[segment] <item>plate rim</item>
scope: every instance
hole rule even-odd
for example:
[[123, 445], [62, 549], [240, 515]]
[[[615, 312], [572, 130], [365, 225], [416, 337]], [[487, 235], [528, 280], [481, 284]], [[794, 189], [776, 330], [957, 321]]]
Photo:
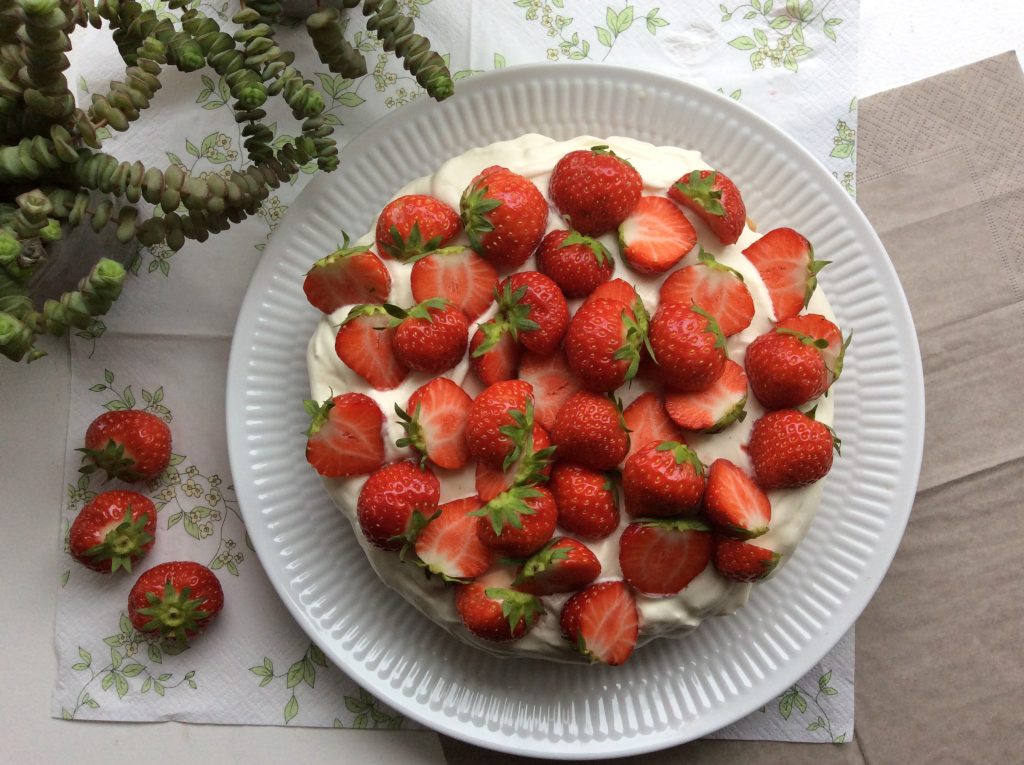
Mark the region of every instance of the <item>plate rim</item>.
[[[890, 567], [909, 520], [921, 468], [924, 440], [924, 378], [916, 327], [899, 277], [878, 235], [855, 201], [829, 176], [829, 183], [834, 185], [833, 201], [858, 226], [857, 237], [876, 265], [886, 271], [888, 285], [895, 288], [890, 308], [905, 320], [905, 332], [898, 335], [908, 365], [908, 442], [904, 465], [910, 471], [900, 476], [908, 501], [901, 504], [875, 550], [880, 567], [864, 573], [865, 586], [849, 591], [842, 600], [846, 605], [842, 618], [831, 620], [803, 650], [800, 659], [772, 672], [776, 681], [769, 680], [745, 703], [733, 702], [737, 710], [730, 720], [705, 730], [678, 729], [683, 735], [672, 736], [672, 730], [601, 740], [558, 742], [509, 735], [451, 717], [433, 714], [413, 698], [390, 692], [391, 686], [357, 664], [344, 663], [331, 644], [330, 637], [305, 612], [301, 603], [293, 597], [286, 577], [276, 574], [270, 565], [277, 553], [263, 533], [250, 533], [255, 551], [278, 597], [305, 632], [347, 676], [399, 711], [434, 731], [496, 751], [554, 759], [602, 759], [658, 751], [710, 734], [746, 716], [805, 674], [830, 651], [861, 615]], [[716, 106], [780, 143], [814, 167], [814, 173], [829, 173], [820, 160], [790, 135], [747, 106], [688, 81], [638, 69], [594, 63], [534, 63], [482, 73], [462, 82], [454, 97], [517, 82], [523, 79], [572, 79], [583, 71], [643, 87], [678, 91], [693, 99], [717, 98]], [[245, 418], [242, 391], [252, 345], [251, 328], [255, 326], [263, 294], [273, 285], [273, 267], [280, 246], [298, 217], [286, 215], [271, 238], [253, 274], [240, 307], [229, 354], [225, 393], [228, 457], [232, 477], [251, 474], [251, 466], [246, 463]], [[374, 143], [379, 126], [404, 120], [440, 106], [424, 97], [377, 119], [340, 149], [340, 160]], [[261, 518], [253, 484], [234, 479], [235, 493], [246, 525]], [[332, 173], [316, 175], [292, 204], [331, 180]], [[482, 146], [500, 138], [494, 138], [472, 145]]]

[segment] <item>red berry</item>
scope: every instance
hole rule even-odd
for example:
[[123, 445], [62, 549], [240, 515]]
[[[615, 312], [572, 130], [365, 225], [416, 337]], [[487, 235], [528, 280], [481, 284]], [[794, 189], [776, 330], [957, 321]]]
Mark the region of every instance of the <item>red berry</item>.
[[472, 322], [485, 312], [493, 300], [498, 280], [497, 273], [493, 265], [468, 248], [454, 247], [435, 251], [416, 260], [410, 274], [410, 284], [414, 300], [422, 302], [435, 297], [449, 300], [466, 315], [468, 321]]
[[639, 297], [630, 308], [612, 299], [590, 297], [576, 312], [570, 321], [564, 344], [566, 359], [571, 369], [586, 387], [597, 392], [611, 392], [635, 376], [638, 371], [647, 333], [647, 314]]
[[[569, 312], [565, 298], [556, 283], [548, 277], [536, 271], [526, 271], [512, 274], [499, 286], [499, 311], [517, 332], [519, 342], [526, 348], [542, 355], [553, 353], [560, 345], [569, 321]], [[516, 316], [524, 317], [517, 321]]]
[[633, 596], [623, 581], [606, 581], [590, 585], [567, 600], [562, 609], [560, 623], [563, 636], [578, 650], [593, 661], [614, 665], [619, 665], [626, 661], [632, 653], [637, 643], [639, 631], [639, 613]]
[[780, 228], [769, 231], [742, 252], [756, 268], [769, 293], [776, 321], [780, 322], [795, 316], [806, 306], [817, 285], [817, 274], [829, 262], [815, 260], [813, 249], [809, 241], [795, 230], [788, 228]]
[[559, 350], [545, 356], [529, 351], [523, 353], [519, 366], [519, 377], [532, 386], [534, 397], [535, 420], [548, 430], [553, 428], [558, 413], [568, 398], [581, 389], [582, 384], [570, 369], [563, 352]]
[[614, 468], [624, 460], [629, 448], [629, 435], [625, 429], [621, 411], [614, 401], [604, 396], [581, 390], [569, 398], [558, 413], [551, 435], [558, 459], [598, 470], [606, 470]]
[[97, 495], [80, 510], [68, 532], [68, 543], [70, 555], [87, 567], [101, 573], [111, 573], [123, 568], [130, 573], [133, 565], [143, 558], [153, 546], [156, 533], [157, 512], [152, 501], [143, 495], [130, 491], [108, 491]]
[[705, 482], [703, 466], [696, 454], [684, 445], [676, 442], [663, 442], [646, 446], [627, 460], [622, 475], [622, 483], [626, 512], [631, 517], [663, 517], [695, 514], [700, 506], [704, 494]]
[[657, 196], [645, 196], [640, 198], [629, 217], [620, 224], [618, 233], [621, 253], [624, 259], [636, 272], [643, 274], [658, 274], [667, 271], [679, 262], [697, 243], [696, 233], [691, 223], [671, 199]]
[[810, 484], [824, 477], [831, 469], [834, 450], [838, 452], [839, 442], [828, 427], [796, 409], [784, 409], [767, 413], [753, 425], [748, 446], [748, 451], [758, 484], [765, 490], [780, 488], [793, 488]]
[[588, 296], [598, 287], [609, 280], [614, 270], [614, 258], [599, 240], [566, 230], [551, 230], [544, 238], [536, 254], [537, 269], [553, 279], [567, 298], [582, 298]]
[[312, 419], [307, 433], [306, 459], [321, 476], [336, 478], [369, 473], [380, 467], [384, 459], [383, 425], [384, 417], [378, 405], [369, 397], [360, 393], [346, 393], [328, 399], [321, 404], [314, 401], [306, 401], [306, 410]]
[[816, 343], [824, 358], [829, 386], [840, 376], [844, 363], [846, 351], [852, 338], [852, 334], [844, 338], [838, 327], [833, 322], [818, 314], [803, 314], [778, 322], [777, 328], [796, 332], [824, 342], [826, 346]]
[[462, 195], [461, 204], [462, 220], [472, 248], [500, 270], [511, 270], [524, 264], [540, 243], [547, 225], [548, 205], [542, 194], [530, 180], [498, 165], [483, 170], [470, 184]]
[[737, 242], [746, 224], [746, 209], [738, 189], [732, 181], [719, 171], [702, 170], [693, 172], [680, 178], [668, 192], [670, 198], [693, 211], [707, 224], [723, 244], [733, 244]]
[[520, 454], [506, 469], [495, 468], [482, 461], [476, 462], [475, 486], [479, 496], [485, 503], [514, 486], [541, 483], [547, 480], [552, 470], [551, 463], [554, 451], [547, 431], [538, 424], [534, 424], [531, 437], [525, 441]]
[[557, 524], [557, 508], [549, 490], [541, 486], [514, 486], [490, 501], [473, 515], [478, 515], [477, 535], [484, 544], [506, 556], [525, 557], [535, 552], [552, 538]]
[[606, 537], [618, 528], [620, 516], [616, 491], [613, 481], [607, 474], [577, 465], [561, 462], [552, 469], [548, 487], [554, 496], [558, 511], [558, 524], [562, 529], [585, 539], [597, 540]]
[[505, 325], [499, 320], [492, 319], [478, 326], [470, 341], [469, 354], [471, 368], [484, 385], [492, 385], [497, 382], [513, 379], [517, 376], [522, 352], [522, 348]]
[[534, 596], [504, 587], [490, 587], [478, 581], [456, 586], [454, 595], [456, 608], [465, 626], [476, 636], [489, 641], [503, 641], [519, 639], [531, 629], [543, 612], [543, 607], [539, 599]]
[[376, 390], [390, 390], [398, 386], [408, 375], [409, 369], [397, 359], [393, 346], [395, 328], [391, 325], [392, 319], [382, 306], [365, 304], [352, 309], [339, 329], [335, 339], [335, 350], [340, 360], [362, 377]]
[[465, 355], [468, 345], [468, 325], [465, 315], [454, 305], [442, 299], [432, 298], [405, 311], [388, 305], [388, 311], [399, 320], [393, 339], [393, 349], [398, 361], [411, 369], [430, 374], [438, 375], [457, 365]]
[[722, 374], [707, 389], [694, 393], [665, 393], [665, 407], [670, 418], [680, 427], [687, 430], [717, 433], [737, 421], [741, 421], [746, 418], [747, 378], [739, 364], [727, 359]]
[[660, 303], [677, 302], [700, 306], [714, 317], [724, 335], [729, 337], [745, 329], [752, 321], [755, 312], [752, 297], [739, 272], [718, 262], [712, 255], [701, 248], [698, 263], [680, 269], [667, 276], [660, 289]]
[[704, 502], [704, 513], [709, 523], [720, 533], [730, 537], [745, 539], [757, 537], [767, 532], [771, 518], [771, 505], [767, 496], [745, 472], [727, 459], [714, 460], [708, 471]]
[[662, 303], [651, 320], [649, 336], [660, 378], [664, 385], [672, 390], [683, 392], [695, 392], [707, 389], [722, 374], [726, 360], [725, 339], [713, 318], [699, 307], [680, 303]]
[[796, 408], [823, 394], [828, 386], [829, 380], [822, 349], [817, 347], [816, 342], [827, 347], [827, 342], [789, 329], [773, 329], [755, 339], [747, 348], [744, 362], [751, 389], [758, 400], [767, 409]]
[[416, 555], [425, 567], [431, 572], [442, 576], [446, 579], [470, 579], [482, 575], [491, 568], [494, 556], [493, 551], [480, 541], [476, 532], [478, 519], [472, 512], [479, 509], [483, 504], [478, 497], [468, 497], [443, 504], [438, 509], [438, 515], [431, 520], [419, 534], [415, 542]]
[[616, 278], [602, 284], [595, 289], [588, 298], [587, 302], [598, 299], [607, 299], [621, 304], [626, 307], [631, 309], [639, 298], [638, 294], [633, 286], [621, 278]]
[[439, 377], [425, 384], [412, 393], [408, 401], [406, 410], [398, 410], [400, 421], [407, 435], [396, 443], [399, 447], [412, 446], [425, 459], [429, 458], [436, 466], [447, 469], [459, 469], [469, 461], [470, 455], [465, 435], [467, 419], [472, 399], [458, 384], [447, 378]]
[[649, 392], [641, 395], [624, 410], [623, 417], [625, 424], [630, 433], [630, 448], [626, 459], [653, 442], [674, 441], [685, 443], [682, 431], [669, 417], [664, 400], [655, 393]]
[[619, 545], [619, 562], [623, 577], [633, 587], [644, 594], [660, 596], [676, 594], [682, 590], [706, 568], [711, 559], [714, 546], [714, 539], [707, 525], [695, 519], [669, 519], [630, 523], [622, 533]]
[[604, 146], [595, 146], [588, 150], [572, 151], [561, 158], [553, 169], [549, 183], [549, 195], [555, 206], [575, 230], [585, 235], [595, 237], [615, 229], [630, 214], [640, 198], [643, 182], [638, 172], [626, 161]]
[[744, 541], [725, 539], [720, 539], [714, 551], [714, 561], [717, 571], [727, 579], [740, 582], [755, 582], [767, 578], [776, 568], [781, 558], [780, 554]]
[[551, 541], [527, 560], [519, 568], [513, 584], [518, 590], [540, 596], [576, 591], [592, 582], [601, 574], [601, 564], [592, 551], [585, 545], [575, 539], [561, 537]]
[[142, 634], [154, 634], [165, 640], [184, 647], [189, 640], [205, 630], [223, 608], [224, 602], [223, 590], [216, 575], [207, 567], [193, 561], [175, 561], [160, 564], [143, 572], [133, 586], [128, 597], [128, 616], [133, 626]]
[[105, 412], [91, 422], [86, 433], [83, 451], [85, 464], [79, 471], [88, 475], [100, 469], [107, 473], [107, 479], [115, 478], [132, 483], [156, 478], [168, 467], [171, 456], [171, 433], [166, 423], [151, 412], [129, 409]]
[[303, 290], [309, 302], [326, 315], [345, 305], [360, 304], [380, 304], [387, 300], [391, 285], [391, 277], [383, 263], [367, 246], [349, 247], [346, 236], [346, 246], [315, 262], [304, 279]]
[[383, 466], [369, 476], [359, 493], [356, 509], [360, 527], [365, 538], [376, 547], [390, 551], [398, 551], [414, 541], [416, 536], [437, 509], [440, 493], [440, 482], [429, 469], [421, 468], [415, 462], [406, 460]]
[[522, 452], [528, 436], [533, 431], [533, 416], [532, 389], [528, 383], [517, 380], [508, 380], [489, 386], [474, 399], [467, 422], [466, 436], [471, 456], [495, 468], [506, 469]]
[[452, 208], [434, 197], [416, 194], [399, 197], [386, 205], [378, 218], [376, 228], [376, 239], [378, 252], [404, 262], [416, 256], [443, 247], [459, 232], [459, 216]]

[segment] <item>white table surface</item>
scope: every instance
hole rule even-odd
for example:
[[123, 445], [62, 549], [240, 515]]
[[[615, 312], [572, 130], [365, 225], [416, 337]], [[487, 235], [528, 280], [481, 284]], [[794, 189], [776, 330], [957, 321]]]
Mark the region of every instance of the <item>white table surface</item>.
[[[50, 718], [50, 694], [56, 671], [53, 638], [57, 572], [62, 554], [56, 541], [59, 508], [64, 498], [62, 477], [70, 369], [65, 343], [56, 340], [44, 346], [50, 355], [28, 367], [0, 361], [0, 523], [4, 548], [0, 560], [0, 638], [5, 646], [2, 674], [5, 692], [0, 696], [0, 761], [7, 763], [112, 763], [138, 757], [150, 762], [274, 762], [443, 763], [445, 759], [438, 737], [431, 733], [271, 727], [206, 726], [173, 723], [151, 724], [69, 723]], [[1012, 49], [1024, 57], [1024, 4], [1019, 0], [993, 0], [982, 7], [944, 0], [861, 0], [861, 74], [859, 95], [863, 97]]]

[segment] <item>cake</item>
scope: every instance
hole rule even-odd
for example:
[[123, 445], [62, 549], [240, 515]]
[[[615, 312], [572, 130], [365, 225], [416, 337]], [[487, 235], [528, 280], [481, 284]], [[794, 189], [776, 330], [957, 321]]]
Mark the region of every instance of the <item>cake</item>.
[[756, 233], [735, 184], [692, 151], [619, 137], [557, 140], [532, 134], [467, 151], [398, 191], [369, 233], [313, 264], [303, 288], [322, 315], [307, 346], [311, 423], [306, 455], [382, 580], [452, 635], [495, 655], [620, 664], [649, 639], [684, 636], [709, 617], [743, 607], [753, 586], [784, 565], [813, 520], [834, 449], [832, 384], [840, 374], [845, 344], [815, 274], [823, 266], [804, 237], [788, 227]]

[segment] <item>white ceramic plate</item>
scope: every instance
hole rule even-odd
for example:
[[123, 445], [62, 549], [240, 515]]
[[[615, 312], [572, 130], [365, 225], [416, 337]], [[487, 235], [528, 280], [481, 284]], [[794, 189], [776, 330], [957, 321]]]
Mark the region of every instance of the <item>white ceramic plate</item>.
[[[541, 65], [481, 75], [460, 83], [456, 96], [442, 104], [421, 100], [382, 120], [343, 149], [340, 172], [317, 177], [292, 206], [264, 253], [240, 311], [231, 353], [227, 393], [228, 440], [234, 483], [251, 539], [272, 582], [293, 615], [330, 658], [367, 690], [426, 726], [481, 746], [536, 756], [594, 759], [660, 749], [711, 733], [762, 706], [806, 673], [844, 635], [875, 591], [897, 549], [915, 493], [923, 442], [923, 383], [918, 346], [910, 314], [894, 270], [873, 230], [849, 196], [812, 156], [772, 125], [729, 99], [671, 79], [625, 68]], [[835, 427], [845, 447], [827, 481], [821, 509], [804, 541], [779, 575], [754, 589], [748, 605], [735, 615], [710, 619], [685, 640], [655, 640], [618, 668], [564, 665], [534, 660], [498, 660], [451, 637], [377, 580], [345, 519], [333, 506], [304, 457], [304, 400], [308, 395], [305, 347], [319, 315], [304, 300], [300, 282], [311, 263], [335, 247], [340, 227], [362, 234], [395, 190], [469, 148], [535, 131], [561, 140], [581, 134], [630, 136], [649, 142], [699, 149], [711, 165], [727, 168], [762, 230], [789, 224], [813, 241], [817, 257], [833, 261], [820, 278], [842, 327], [856, 331], [837, 394]]]

